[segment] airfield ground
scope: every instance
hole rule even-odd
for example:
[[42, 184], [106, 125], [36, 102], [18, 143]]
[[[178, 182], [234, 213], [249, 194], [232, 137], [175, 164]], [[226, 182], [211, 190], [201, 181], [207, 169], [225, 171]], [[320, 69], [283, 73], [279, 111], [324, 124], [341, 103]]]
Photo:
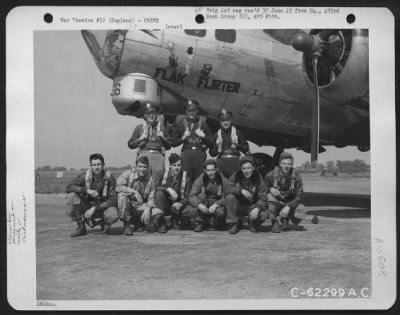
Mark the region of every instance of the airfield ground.
[[[371, 287], [370, 206], [370, 178], [303, 176], [307, 192], [304, 202], [308, 210], [306, 219], [291, 231], [278, 234], [271, 233], [271, 224], [267, 220], [258, 234], [251, 233], [246, 227], [236, 235], [230, 235], [225, 231], [205, 231], [201, 233], [171, 230], [166, 234], [135, 233], [132, 237], [121, 236], [122, 226], [120, 222], [114, 225], [109, 236], [97, 234], [97, 228], [89, 231], [89, 235], [71, 239], [70, 234], [75, 227], [65, 215], [64, 194], [36, 194], [37, 298], [41, 300], [116, 300], [179, 299], [204, 299], [289, 298], [292, 287], [305, 288], [353, 288], [357, 290]], [[319, 219], [318, 225], [310, 222], [316, 215]]]

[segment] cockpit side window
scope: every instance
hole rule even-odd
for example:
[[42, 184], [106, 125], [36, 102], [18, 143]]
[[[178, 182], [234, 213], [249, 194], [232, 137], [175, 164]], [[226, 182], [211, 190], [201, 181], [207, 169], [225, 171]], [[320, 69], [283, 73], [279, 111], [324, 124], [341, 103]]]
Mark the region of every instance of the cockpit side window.
[[233, 29], [219, 29], [215, 30], [215, 36], [218, 41], [221, 41], [229, 43], [234, 43], [236, 40], [236, 31]]
[[200, 29], [187, 29], [183, 31], [188, 35], [200, 37], [205, 37], [206, 33], [206, 30]]

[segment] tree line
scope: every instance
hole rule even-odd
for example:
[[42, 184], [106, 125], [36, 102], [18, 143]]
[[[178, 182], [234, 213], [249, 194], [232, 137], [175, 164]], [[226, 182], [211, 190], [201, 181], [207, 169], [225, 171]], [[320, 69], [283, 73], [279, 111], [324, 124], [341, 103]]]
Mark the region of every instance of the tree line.
[[366, 173], [370, 172], [370, 166], [364, 160], [356, 159], [352, 161], [348, 160], [344, 161], [340, 160], [334, 161], [329, 161], [324, 164], [320, 162], [314, 170], [312, 167], [310, 161], [304, 162], [301, 166], [296, 168], [299, 171], [309, 172], [313, 172], [318, 171], [316, 172], [337, 173], [339, 172], [344, 173]]
[[[340, 160], [334, 161], [329, 161], [324, 164], [320, 162], [317, 166], [316, 169], [312, 168], [310, 161], [306, 161], [300, 166], [295, 169], [301, 172], [316, 172], [337, 173], [339, 172], [344, 173], [363, 173], [370, 172], [370, 165], [366, 164], [364, 160], [356, 159], [352, 161], [349, 160], [345, 161]], [[37, 167], [36, 171], [84, 171], [88, 168], [77, 169], [73, 168], [68, 169], [63, 166], [53, 166], [47, 165], [45, 166]], [[129, 164], [121, 167], [110, 166], [106, 168], [111, 171], [114, 170], [123, 170], [130, 169], [133, 167]]]
[[[35, 171], [86, 171], [88, 167], [84, 168], [77, 169], [73, 168], [69, 168], [69, 169], [63, 166], [56, 166], [44, 165], [46, 166], [41, 166], [36, 168]], [[108, 166], [107, 169], [111, 171], [114, 170], [122, 170], [131, 169], [132, 167], [129, 163], [128, 165], [120, 167]]]

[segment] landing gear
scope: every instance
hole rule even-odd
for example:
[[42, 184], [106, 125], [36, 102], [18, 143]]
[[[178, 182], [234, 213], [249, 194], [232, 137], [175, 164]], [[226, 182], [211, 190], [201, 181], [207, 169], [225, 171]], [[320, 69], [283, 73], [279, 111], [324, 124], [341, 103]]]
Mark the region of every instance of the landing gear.
[[264, 178], [268, 171], [272, 170], [274, 165], [272, 164], [273, 159], [270, 155], [263, 153], [257, 152], [259, 153], [254, 153], [253, 156], [256, 163], [256, 168], [258, 171], [262, 176]]
[[368, 152], [370, 150], [370, 146], [358, 146], [358, 150], [362, 152]]
[[277, 146], [272, 158], [269, 154], [258, 152], [253, 154], [253, 156], [256, 162], [257, 168], [258, 172], [262, 175], [263, 179], [267, 173], [268, 172], [274, 168], [274, 166], [278, 165], [280, 155], [281, 155], [285, 148]]

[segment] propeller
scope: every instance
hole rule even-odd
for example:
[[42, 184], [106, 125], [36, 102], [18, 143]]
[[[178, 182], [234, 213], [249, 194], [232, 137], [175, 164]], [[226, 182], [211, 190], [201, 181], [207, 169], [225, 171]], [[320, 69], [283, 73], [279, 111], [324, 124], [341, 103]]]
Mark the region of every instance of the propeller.
[[310, 35], [304, 32], [300, 32], [294, 35], [292, 39], [292, 46], [293, 48], [306, 54], [312, 56], [314, 91], [314, 97], [315, 99], [312, 107], [311, 130], [311, 165], [315, 168], [318, 162], [319, 144], [320, 122], [320, 100], [318, 80], [318, 64], [320, 59], [323, 54], [326, 42], [331, 35], [336, 33], [338, 31], [333, 29], [331, 30], [323, 30], [315, 35]]
[[318, 160], [319, 141], [320, 121], [320, 101], [318, 81], [318, 56], [313, 54], [312, 61], [313, 65], [314, 87], [315, 102], [312, 108], [311, 131], [311, 164], [314, 169], [317, 166]]
[[145, 29], [141, 29], [141, 31], [150, 36], [156, 39], [158, 39], [158, 37], [154, 34], [152, 30]]

